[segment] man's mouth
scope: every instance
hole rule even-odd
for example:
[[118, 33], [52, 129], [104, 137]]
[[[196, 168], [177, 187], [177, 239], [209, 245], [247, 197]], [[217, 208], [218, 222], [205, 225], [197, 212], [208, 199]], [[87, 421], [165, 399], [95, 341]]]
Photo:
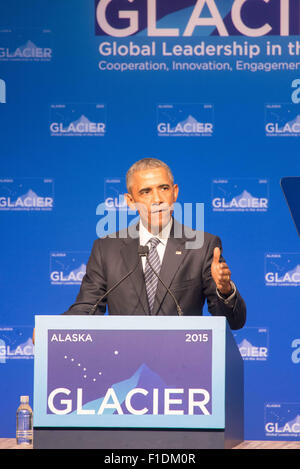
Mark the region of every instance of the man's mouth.
[[151, 210], [151, 214], [161, 213], [165, 212], [169, 212], [170, 210], [170, 209], [169, 205], [165, 204], [157, 207], [152, 207]]

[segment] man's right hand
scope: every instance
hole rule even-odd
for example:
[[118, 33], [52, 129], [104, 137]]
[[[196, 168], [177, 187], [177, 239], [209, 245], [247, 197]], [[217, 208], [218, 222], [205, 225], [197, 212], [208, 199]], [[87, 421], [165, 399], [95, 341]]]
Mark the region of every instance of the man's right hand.
[[32, 340], [34, 346], [35, 343], [35, 329], [34, 327], [33, 331]]

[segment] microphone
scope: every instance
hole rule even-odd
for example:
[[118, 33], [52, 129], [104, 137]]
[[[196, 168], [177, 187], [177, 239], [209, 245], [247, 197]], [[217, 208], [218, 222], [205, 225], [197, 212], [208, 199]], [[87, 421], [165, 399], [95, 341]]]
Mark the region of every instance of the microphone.
[[144, 251], [145, 249], [146, 254], [142, 254], [142, 256], [146, 256], [148, 263], [151, 269], [154, 273], [158, 279], [162, 284], [173, 299], [175, 303], [177, 310], [178, 315], [181, 316], [183, 315], [183, 311], [182, 311], [180, 306], [177, 300], [172, 292], [159, 276], [153, 268], [149, 260], [148, 256], [149, 252], [149, 248], [148, 246], [144, 246]]
[[149, 249], [147, 246], [139, 246], [138, 248], [138, 252], [139, 256], [138, 261], [134, 267], [133, 269], [132, 269], [123, 277], [115, 284], [103, 295], [99, 298], [95, 304], [90, 310], [88, 314], [90, 315], [94, 315], [97, 307], [104, 298], [116, 288], [128, 277], [136, 270], [140, 262], [140, 260], [142, 256], [146, 256]]

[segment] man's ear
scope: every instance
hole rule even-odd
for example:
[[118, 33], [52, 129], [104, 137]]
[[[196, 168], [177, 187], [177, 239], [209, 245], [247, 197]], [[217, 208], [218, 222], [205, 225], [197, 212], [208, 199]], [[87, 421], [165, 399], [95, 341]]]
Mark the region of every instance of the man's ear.
[[131, 194], [129, 193], [125, 193], [124, 195], [126, 202], [128, 206], [131, 210], [136, 210], [135, 203]]
[[177, 184], [174, 184], [173, 188], [174, 194], [174, 202], [176, 202], [178, 196], [179, 190], [179, 188]]

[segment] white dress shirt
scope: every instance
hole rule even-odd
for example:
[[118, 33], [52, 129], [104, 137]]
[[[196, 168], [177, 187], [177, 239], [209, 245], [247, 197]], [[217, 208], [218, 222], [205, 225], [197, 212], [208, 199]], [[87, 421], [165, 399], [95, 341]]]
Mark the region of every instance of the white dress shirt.
[[[157, 246], [157, 250], [161, 264], [162, 264], [163, 259], [167, 243], [170, 233], [173, 221], [172, 217], [169, 222], [158, 235], [154, 235], [146, 229], [141, 220], [140, 222], [139, 229], [139, 237], [140, 245], [144, 246], [146, 245], [150, 246], [149, 242], [152, 237], [159, 238], [160, 242]], [[146, 261], [146, 257], [143, 255], [142, 260], [143, 270], [145, 270]]]

